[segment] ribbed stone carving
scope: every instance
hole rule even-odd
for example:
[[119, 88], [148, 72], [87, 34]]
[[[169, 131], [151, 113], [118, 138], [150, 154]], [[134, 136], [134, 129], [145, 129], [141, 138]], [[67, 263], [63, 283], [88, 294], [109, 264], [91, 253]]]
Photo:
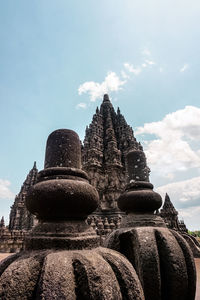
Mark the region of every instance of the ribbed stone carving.
[[58, 130], [51, 134], [47, 143], [45, 169], [38, 174], [38, 181], [30, 190], [27, 197], [27, 208], [39, 218], [39, 222], [25, 242], [26, 251], [7, 258], [0, 265], [0, 300], [23, 299], [43, 299], [47, 300], [60, 299], [86, 299], [103, 300], [133, 299], [140, 300], [144, 299], [142, 287], [134, 269], [127, 259], [119, 253], [109, 249], [99, 247], [99, 239], [94, 231], [85, 221], [87, 215], [98, 206], [98, 192], [88, 183], [86, 174], [80, 170], [80, 144], [78, 136], [72, 130]]
[[[154, 211], [161, 206], [161, 196], [153, 191], [153, 185], [147, 182], [135, 181], [131, 177], [134, 173], [130, 164], [128, 169], [130, 182], [127, 185], [125, 192], [119, 197], [118, 202], [119, 208], [128, 213], [123, 219], [121, 225], [121, 229], [115, 230], [106, 240], [105, 245], [122, 253], [127, 257], [134, 267], [141, 281], [143, 287], [146, 300], [195, 300], [196, 278], [194, 260], [189, 246], [179, 233], [173, 230], [169, 231], [160, 216], [154, 214]], [[133, 151], [129, 154], [129, 158], [132, 163], [133, 168], [138, 157], [138, 151]]]

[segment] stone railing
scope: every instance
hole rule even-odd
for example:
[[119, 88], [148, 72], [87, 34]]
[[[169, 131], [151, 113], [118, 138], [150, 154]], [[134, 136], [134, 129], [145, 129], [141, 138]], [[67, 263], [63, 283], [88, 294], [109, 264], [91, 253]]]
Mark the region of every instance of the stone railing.
[[96, 230], [96, 233], [100, 236], [105, 236], [113, 231], [113, 230], [118, 229], [120, 228], [121, 218], [122, 217], [118, 217], [110, 218], [110, 219], [106, 217], [102, 218], [102, 217], [89, 216], [87, 219], [87, 224], [91, 226], [92, 228]]

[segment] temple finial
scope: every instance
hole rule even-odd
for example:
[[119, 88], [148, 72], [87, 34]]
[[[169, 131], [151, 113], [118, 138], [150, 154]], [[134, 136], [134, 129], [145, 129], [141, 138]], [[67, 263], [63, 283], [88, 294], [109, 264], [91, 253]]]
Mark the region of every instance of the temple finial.
[[1, 228], [5, 227], [5, 224], [4, 217], [3, 215], [0, 222], [0, 226]]
[[165, 195], [165, 200], [169, 200], [170, 202], [170, 198], [167, 192]]
[[110, 102], [109, 95], [108, 94], [104, 94], [103, 102]]

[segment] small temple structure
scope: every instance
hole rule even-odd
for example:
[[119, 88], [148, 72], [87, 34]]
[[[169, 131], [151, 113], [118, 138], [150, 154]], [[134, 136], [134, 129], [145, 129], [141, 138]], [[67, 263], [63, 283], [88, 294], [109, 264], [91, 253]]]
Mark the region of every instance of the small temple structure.
[[188, 234], [188, 230], [183, 220], [179, 220], [178, 217], [178, 213], [170, 199], [169, 195], [166, 192], [165, 200], [162, 208], [158, 214], [162, 217], [165, 222], [166, 225], [169, 229], [174, 230], [178, 232], [182, 235], [189, 245], [193, 253], [194, 257], [199, 258], [200, 256], [200, 245], [196, 238], [193, 236]]
[[183, 220], [179, 220], [178, 217], [178, 212], [175, 208], [173, 204], [170, 199], [169, 195], [166, 192], [164, 204], [161, 209], [159, 214], [164, 220], [168, 228], [187, 233], [188, 231], [185, 224]]
[[11, 231], [16, 230], [20, 230], [29, 231], [37, 223], [37, 219], [26, 209], [25, 202], [26, 196], [31, 186], [33, 186], [36, 182], [38, 171], [36, 166], [36, 162], [35, 161], [32, 169], [31, 169], [24, 182], [19, 193], [15, 198], [14, 204], [13, 204], [11, 208], [10, 215], [9, 230]]
[[15, 198], [14, 203], [11, 207], [9, 225], [5, 226], [4, 218], [2, 217], [0, 224], [0, 252], [18, 252], [23, 249], [23, 245], [24, 239], [28, 232], [36, 225], [38, 221], [37, 221], [36, 217], [29, 212], [26, 207], [25, 202], [26, 197], [29, 190], [36, 182], [38, 172], [35, 161], [33, 167], [30, 171], [21, 187], [20, 191]]

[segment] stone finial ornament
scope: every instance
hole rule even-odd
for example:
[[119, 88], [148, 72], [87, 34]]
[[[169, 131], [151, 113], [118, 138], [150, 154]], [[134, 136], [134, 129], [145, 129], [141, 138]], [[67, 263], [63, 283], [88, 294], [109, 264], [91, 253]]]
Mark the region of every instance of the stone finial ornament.
[[39, 172], [37, 182], [30, 190], [27, 197], [27, 208], [38, 217], [39, 222], [25, 242], [25, 251], [7, 258], [0, 265], [0, 300], [27, 299], [43, 299], [47, 300], [60, 299], [79, 299], [109, 300], [128, 299], [143, 300], [144, 298], [140, 282], [131, 264], [120, 254], [112, 250], [99, 247], [99, 239], [93, 229], [85, 221], [86, 217], [98, 206], [98, 195], [95, 189], [88, 182], [86, 173], [80, 170], [80, 142], [76, 133], [70, 130], [62, 129], [54, 132], [48, 137], [46, 152], [45, 169]]
[[131, 164], [128, 165], [129, 179], [125, 192], [119, 197], [118, 202], [119, 208], [128, 214], [122, 220], [121, 229], [116, 230], [107, 238], [105, 245], [122, 253], [127, 257], [134, 267], [139, 277], [142, 284], [146, 300], [195, 300], [196, 280], [195, 266], [192, 253], [186, 241], [175, 231], [166, 229], [165, 222], [157, 215], [153, 212], [160, 207], [162, 202], [159, 194], [154, 192], [152, 183], [142, 181], [136, 181], [132, 178], [135, 173], [134, 166], [138, 159], [138, 151], [130, 151], [128, 159]]
[[[145, 154], [142, 150], [133, 150], [131, 151], [129, 151], [126, 157], [126, 165], [128, 176], [128, 180], [129, 182], [136, 181], [142, 181], [149, 182], [149, 176], [150, 170], [147, 166]], [[132, 155], [132, 152], [133, 151], [134, 151], [134, 155]]]

